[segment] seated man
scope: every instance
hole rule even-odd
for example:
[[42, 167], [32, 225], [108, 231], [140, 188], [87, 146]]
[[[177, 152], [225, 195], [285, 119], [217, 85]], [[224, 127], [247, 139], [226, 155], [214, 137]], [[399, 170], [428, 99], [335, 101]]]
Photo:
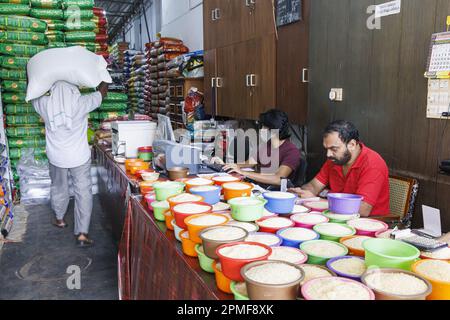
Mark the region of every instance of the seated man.
[[332, 193], [345, 193], [361, 195], [364, 199], [360, 211], [361, 217], [378, 216], [388, 215], [390, 211], [389, 202], [389, 173], [387, 165], [380, 155], [360, 142], [359, 133], [355, 126], [351, 123], [344, 121], [337, 121], [332, 123], [325, 129], [323, 142], [326, 150], [328, 160], [322, 168], [319, 174], [312, 181], [300, 188], [291, 189], [290, 191], [298, 194], [303, 198], [308, 198], [317, 197], [325, 188], [329, 188]]

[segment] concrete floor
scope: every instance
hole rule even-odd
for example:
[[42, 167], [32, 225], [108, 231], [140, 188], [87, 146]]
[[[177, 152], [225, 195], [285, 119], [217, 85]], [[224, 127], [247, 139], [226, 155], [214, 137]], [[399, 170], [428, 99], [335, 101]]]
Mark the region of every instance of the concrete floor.
[[[26, 231], [22, 242], [12, 243], [5, 243], [0, 251], [0, 300], [118, 300], [117, 273], [117, 248], [112, 238], [110, 228], [97, 198], [95, 198], [93, 215], [91, 223], [90, 236], [95, 242], [95, 246], [87, 249], [77, 248], [75, 244], [75, 238], [73, 234], [73, 200], [66, 217], [69, 227], [65, 229], [58, 229], [51, 224], [53, 215], [51, 209], [47, 206], [32, 206], [24, 208], [29, 212]], [[81, 289], [73, 289], [79, 282]], [[76, 277], [78, 269], [80, 277]]]

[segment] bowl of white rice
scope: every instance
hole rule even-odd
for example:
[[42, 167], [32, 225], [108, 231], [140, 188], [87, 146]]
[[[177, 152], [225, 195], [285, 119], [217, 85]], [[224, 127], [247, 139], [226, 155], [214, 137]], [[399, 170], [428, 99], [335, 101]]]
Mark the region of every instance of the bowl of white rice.
[[248, 295], [251, 300], [296, 300], [298, 296], [300, 284], [304, 278], [304, 271], [297, 265], [291, 263], [280, 261], [258, 261], [246, 265], [241, 270], [241, 275], [245, 280], [247, 287]]
[[361, 280], [363, 283], [374, 291], [377, 300], [425, 300], [430, 294], [432, 290], [431, 283], [419, 275], [404, 270], [388, 268], [383, 268], [381, 269], [378, 268], [369, 270], [362, 276]]
[[341, 224], [331, 223], [325, 223], [314, 226], [313, 230], [317, 232], [322, 240], [327, 240], [339, 242], [340, 238], [351, 236], [356, 234], [356, 230], [353, 227]]
[[327, 277], [325, 278], [316, 278], [305, 283], [302, 287], [301, 291], [305, 300], [336, 300], [340, 301], [363, 300], [375, 300], [375, 294], [371, 289], [361, 283], [351, 279], [334, 277]]
[[328, 223], [329, 219], [323, 215], [319, 213], [300, 213], [298, 214], [294, 214], [289, 218], [294, 222], [296, 227], [304, 228], [313, 229], [314, 226], [323, 223]]
[[301, 284], [302, 287], [306, 282], [307, 282], [314, 279], [328, 277], [334, 277], [338, 276], [335, 273], [324, 266], [320, 265], [307, 264], [303, 264], [299, 266], [305, 273], [305, 277]]
[[305, 241], [317, 240], [321, 236], [311, 229], [294, 227], [290, 228], [283, 229], [278, 231], [277, 234], [283, 241], [282, 246], [297, 248]]
[[331, 271], [335, 272], [338, 276], [351, 279], [353, 280], [360, 281], [362, 276], [367, 270], [364, 259], [360, 257], [345, 256], [343, 257], [339, 257], [331, 259], [327, 262], [327, 266]]
[[278, 236], [272, 233], [262, 232], [251, 232], [253, 233], [249, 233], [245, 240], [245, 242], [255, 242], [260, 243], [266, 245], [270, 247], [277, 247], [281, 245], [282, 243], [282, 239]]
[[279, 246], [281, 247], [272, 247], [272, 252], [271, 256], [269, 256], [268, 260], [282, 261], [295, 264], [297, 265], [301, 265], [305, 263], [308, 259], [307, 255], [300, 250], [295, 248], [287, 247], [283, 247]]
[[430, 259], [437, 260], [450, 261], [450, 247], [448, 247], [432, 252], [421, 252], [421, 258], [424, 259]]
[[219, 258], [216, 253], [216, 249], [221, 245], [230, 243], [235, 242], [239, 242], [243, 241], [248, 235], [248, 231], [240, 227], [227, 225], [218, 226], [207, 228], [201, 231], [199, 235], [202, 241], [205, 253], [209, 258], [213, 259], [217, 259]]
[[361, 218], [359, 219], [354, 219], [347, 222], [347, 226], [348, 225], [352, 227], [357, 231], [357, 235], [369, 236], [370, 237], [375, 237], [376, 233], [386, 231], [390, 228], [389, 227], [386, 223], [373, 219]]
[[450, 262], [446, 261], [438, 260], [427, 259], [416, 262], [412, 267], [412, 271], [416, 274], [424, 278], [429, 281], [432, 285], [433, 289], [431, 295], [426, 299], [431, 300], [450, 300]]
[[348, 253], [348, 249], [343, 245], [339, 243], [333, 241], [323, 240], [314, 240], [305, 242], [300, 245], [300, 249], [308, 255], [308, 264], [325, 265], [331, 259], [337, 257], [346, 256]]
[[349, 221], [351, 220], [360, 218], [360, 214], [346, 215], [342, 215], [334, 213], [328, 210], [322, 213], [325, 217], [329, 218], [329, 222], [332, 223], [338, 223], [345, 224]]

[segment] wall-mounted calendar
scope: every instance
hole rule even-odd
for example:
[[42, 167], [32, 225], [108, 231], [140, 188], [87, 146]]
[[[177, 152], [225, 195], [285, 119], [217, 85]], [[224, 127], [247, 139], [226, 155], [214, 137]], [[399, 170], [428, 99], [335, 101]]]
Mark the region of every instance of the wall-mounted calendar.
[[450, 79], [450, 32], [446, 32], [442, 33], [433, 34], [429, 54], [427, 71], [425, 75], [427, 78], [434, 79]]

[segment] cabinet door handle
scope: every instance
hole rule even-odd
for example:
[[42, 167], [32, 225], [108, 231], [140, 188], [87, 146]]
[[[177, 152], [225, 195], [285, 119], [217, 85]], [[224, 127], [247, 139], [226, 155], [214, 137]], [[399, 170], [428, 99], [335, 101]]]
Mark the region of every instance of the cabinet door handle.
[[251, 87], [255, 87], [257, 86], [256, 81], [256, 74], [251, 74], [250, 77], [250, 85]]
[[215, 11], [216, 11], [215, 16], [216, 20], [222, 19], [221, 18], [221, 12], [220, 8], [216, 8]]
[[218, 88], [222, 88], [223, 86], [223, 78], [218, 77], [217, 79], [216, 77], [216, 87]]
[[250, 87], [250, 75], [247, 74], [246, 77], [246, 87]]
[[212, 21], [216, 21], [216, 10], [212, 10], [211, 14], [212, 16]]
[[249, 7], [253, 5], [256, 5], [256, 0], [246, 0], [246, 6]]
[[305, 83], [309, 83], [309, 78], [306, 77], [306, 76], [308, 72], [308, 68], [303, 68], [302, 73], [302, 82]]
[[214, 88], [215, 88], [215, 84], [216, 78], [212, 77], [214, 78], [211, 78], [211, 87]]

